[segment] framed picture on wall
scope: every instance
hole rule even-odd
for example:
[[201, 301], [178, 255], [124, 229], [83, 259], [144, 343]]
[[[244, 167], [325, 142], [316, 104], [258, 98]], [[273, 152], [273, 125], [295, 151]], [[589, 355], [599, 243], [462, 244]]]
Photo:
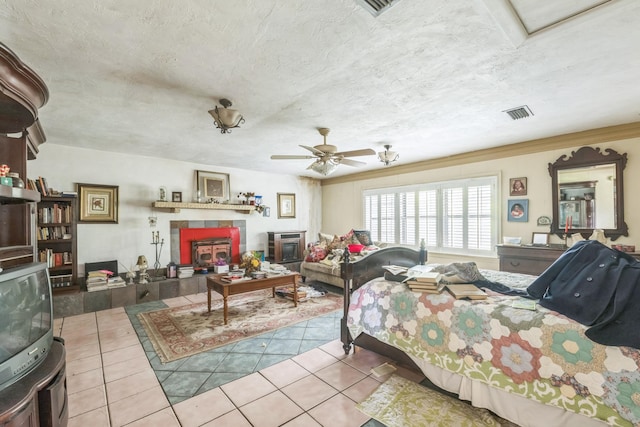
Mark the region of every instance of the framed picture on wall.
[[528, 222], [528, 199], [512, 199], [508, 201], [508, 222]]
[[197, 190], [200, 198], [202, 198], [206, 201], [215, 201], [219, 203], [227, 202], [230, 198], [230, 183], [229, 174], [212, 172], [197, 170], [196, 175]]
[[517, 178], [512, 178], [509, 180], [510, 190], [510, 196], [520, 196], [527, 195], [527, 177], [519, 177]]
[[295, 194], [291, 193], [277, 193], [278, 205], [278, 218], [295, 218]]
[[79, 199], [79, 222], [86, 223], [118, 223], [118, 186], [78, 183], [77, 188]]

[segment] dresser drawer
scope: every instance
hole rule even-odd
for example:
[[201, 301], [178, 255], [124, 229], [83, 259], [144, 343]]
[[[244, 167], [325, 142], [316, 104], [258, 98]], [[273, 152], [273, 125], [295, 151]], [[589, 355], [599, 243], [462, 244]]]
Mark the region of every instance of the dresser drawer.
[[552, 260], [532, 259], [506, 256], [500, 258], [500, 270], [502, 271], [527, 274], [536, 275], [540, 274], [549, 266], [554, 262]]
[[547, 247], [519, 246], [508, 246], [498, 245], [498, 252], [500, 263], [500, 270], [503, 271], [527, 274], [535, 275], [539, 275], [557, 259], [564, 251], [564, 249]]

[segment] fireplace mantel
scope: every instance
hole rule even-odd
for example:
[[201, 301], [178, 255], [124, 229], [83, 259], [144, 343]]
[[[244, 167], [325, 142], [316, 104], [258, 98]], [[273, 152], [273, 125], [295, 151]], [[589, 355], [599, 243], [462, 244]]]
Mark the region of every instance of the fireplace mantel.
[[198, 209], [221, 210], [235, 210], [235, 211], [249, 214], [255, 210], [256, 206], [252, 205], [230, 204], [200, 203], [178, 202], [167, 202], [157, 201], [152, 203], [152, 208], [163, 209], [167, 209], [173, 213], [179, 213], [181, 209]]

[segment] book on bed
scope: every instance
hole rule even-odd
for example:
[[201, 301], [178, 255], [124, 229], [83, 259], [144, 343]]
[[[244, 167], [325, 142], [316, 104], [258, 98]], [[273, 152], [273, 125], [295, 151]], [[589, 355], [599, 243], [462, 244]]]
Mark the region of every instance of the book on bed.
[[474, 285], [475, 284], [468, 284], [450, 284], [446, 286], [450, 293], [457, 299], [462, 299], [466, 298], [471, 299], [486, 299], [487, 295], [484, 291]]
[[430, 294], [439, 294], [445, 289], [446, 285], [443, 283], [430, 283], [416, 282], [410, 283], [406, 282], [409, 289], [416, 292], [420, 292]]

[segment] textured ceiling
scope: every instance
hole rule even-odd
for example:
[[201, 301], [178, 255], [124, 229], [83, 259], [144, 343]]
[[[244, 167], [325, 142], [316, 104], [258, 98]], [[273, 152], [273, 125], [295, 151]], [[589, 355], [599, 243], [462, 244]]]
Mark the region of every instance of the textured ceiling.
[[[45, 80], [50, 91], [50, 101], [41, 109], [40, 118], [49, 143], [167, 158], [216, 165], [320, 177], [306, 168], [311, 160], [269, 160], [272, 154], [308, 154], [299, 144], [314, 146], [323, 142], [316, 128], [331, 127], [327, 142], [344, 151], [370, 147], [379, 152], [389, 143], [405, 163], [599, 127], [639, 121], [640, 117], [640, 2], [632, 0], [602, 1], [586, 0], [567, 15], [588, 9], [584, 14], [531, 33], [523, 25], [542, 26], [565, 17], [567, 9], [539, 10], [531, 0], [401, 0], [376, 19], [353, 0], [181, 0], [105, 0], [98, 2], [82, 0], [4, 0], [0, 13], [0, 39]], [[217, 131], [208, 112], [220, 98], [230, 98], [247, 122], [226, 136]], [[341, 165], [332, 176], [385, 167], [373, 156], [356, 158], [368, 162], [362, 169]], [[513, 122], [502, 110], [528, 104], [535, 116]]]

